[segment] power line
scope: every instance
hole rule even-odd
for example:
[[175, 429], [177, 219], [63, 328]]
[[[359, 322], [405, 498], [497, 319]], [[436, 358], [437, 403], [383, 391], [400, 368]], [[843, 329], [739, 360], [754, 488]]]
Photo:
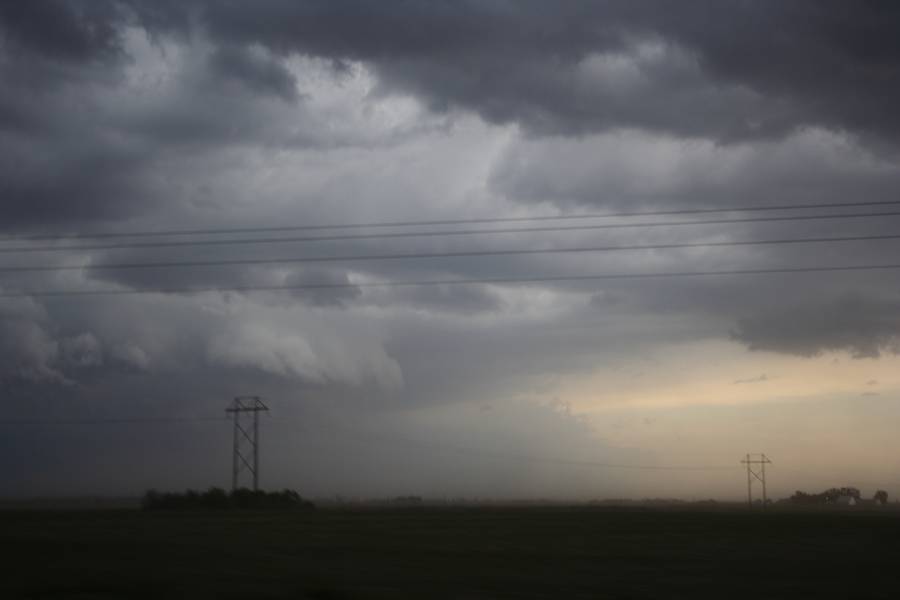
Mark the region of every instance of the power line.
[[122, 418], [76, 419], [34, 419], [12, 420], [0, 420], [0, 426], [62, 426], [95, 425], [142, 424], [166, 424], [200, 422], [219, 422], [228, 421], [227, 417], [128, 417]]
[[900, 204], [900, 200], [886, 201], [846, 202], [809, 204], [761, 205], [726, 207], [607, 213], [592, 213], [568, 215], [548, 215], [524, 217], [488, 217], [484, 218], [395, 221], [360, 223], [244, 227], [240, 228], [225, 228], [149, 230], [126, 232], [85, 232], [85, 233], [21, 235], [11, 234], [0, 235], [0, 240], [33, 241], [44, 241], [58, 239], [110, 239], [128, 237], [234, 234], [272, 232], [303, 231], [338, 229], [355, 229], [389, 227], [430, 226], [552, 221], [673, 215], [707, 214], [737, 212], [755, 212], [781, 210], [821, 209], [896, 205]]
[[369, 261], [412, 259], [453, 258], [485, 256], [581, 253], [717, 247], [730, 247], [764, 245], [784, 245], [793, 244], [891, 240], [900, 239], [900, 234], [884, 234], [835, 237], [793, 238], [762, 240], [654, 244], [646, 245], [602, 246], [559, 248], [482, 250], [443, 252], [430, 252], [312, 257], [293, 257], [188, 261], [164, 261], [136, 263], [115, 263], [75, 265], [0, 266], [0, 273], [41, 272], [155, 268], [225, 266], [298, 263]]
[[889, 270], [900, 269], [899, 264], [813, 267], [795, 267], [699, 271], [632, 273], [619, 273], [587, 275], [528, 277], [505, 277], [462, 279], [419, 280], [375, 282], [278, 285], [267, 285], [153, 288], [135, 289], [76, 290], [38, 290], [0, 293], [0, 298], [117, 296], [149, 294], [186, 294], [212, 292], [289, 291], [370, 288], [385, 288], [429, 286], [487, 284], [517, 284], [637, 279], [754, 275]]
[[127, 242], [107, 244], [74, 244], [47, 246], [28, 246], [0, 247], [0, 254], [21, 253], [103, 250], [133, 248], [189, 247], [208, 246], [341, 241], [376, 239], [470, 235], [529, 233], [598, 230], [632, 228], [751, 223], [756, 222], [776, 222], [900, 216], [900, 211], [856, 213], [843, 213], [819, 215], [802, 215], [685, 221], [666, 221], [635, 223], [615, 223], [567, 226], [543, 226], [539, 227], [399, 232], [270, 238], [254, 238], [175, 241]]

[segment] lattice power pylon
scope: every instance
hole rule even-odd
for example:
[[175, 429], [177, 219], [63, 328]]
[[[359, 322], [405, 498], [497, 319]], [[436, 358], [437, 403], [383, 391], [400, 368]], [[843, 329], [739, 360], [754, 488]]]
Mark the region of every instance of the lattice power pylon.
[[765, 454], [747, 454], [745, 459], [740, 462], [746, 464], [747, 472], [748, 498], [748, 505], [752, 510], [753, 504], [752, 486], [754, 479], [760, 482], [762, 487], [762, 506], [764, 510], [767, 503], [766, 476], [765, 464], [772, 464]]
[[[233, 441], [232, 472], [232, 490], [238, 489], [240, 474], [244, 471], [249, 471], [252, 475], [254, 492], [258, 490], [259, 476], [259, 412], [269, 410], [258, 396], [237, 396], [226, 410], [227, 413], [232, 413], [234, 426]], [[252, 428], [249, 422], [252, 418]]]

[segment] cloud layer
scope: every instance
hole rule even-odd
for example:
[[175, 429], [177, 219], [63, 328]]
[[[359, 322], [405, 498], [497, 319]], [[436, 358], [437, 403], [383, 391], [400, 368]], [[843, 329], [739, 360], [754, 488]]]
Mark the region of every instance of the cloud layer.
[[[900, 290], [892, 271], [565, 282], [585, 274], [672, 272], [886, 264], [899, 249], [897, 240], [605, 252], [294, 263], [270, 259], [765, 240], [896, 234], [896, 207], [871, 205], [809, 212], [877, 212], [877, 217], [448, 236], [155, 247], [117, 237], [95, 238], [96, 248], [54, 249], [53, 235], [222, 229], [623, 212], [894, 201], [900, 180], [897, 152], [900, 138], [900, 9], [889, 2], [772, 1], [608, 2], [396, 2], [45, 1], [4, 3], [0, 8], [0, 185], [3, 244], [20, 250], [0, 254], [0, 375], [14, 416], [31, 419], [128, 414], [217, 415], [231, 394], [261, 393], [314, 427], [351, 420], [373, 435], [452, 444], [472, 431], [471, 445], [498, 454], [554, 453], [552, 440], [567, 436], [560, 458], [660, 460], [659, 449], [617, 449], [579, 415], [559, 409], [561, 389], [578, 389], [578, 406], [617, 401], [595, 381], [648, 382], [645, 389], [668, 402], [651, 379], [675, 367], [684, 348], [728, 346], [749, 363], [714, 378], [749, 396], [784, 380], [776, 368], [757, 369], [755, 356], [892, 359], [898, 352]], [[324, 494], [328, 485], [387, 493], [423, 481], [449, 495], [455, 490], [426, 473], [437, 466], [455, 472], [470, 462], [437, 452], [383, 486], [366, 474], [403, 454], [372, 443], [369, 456], [342, 475], [338, 458], [310, 468]], [[454, 479], [460, 494], [496, 486], [505, 493], [590, 492], [580, 474], [525, 467]], [[71, 431], [49, 446], [44, 484], [20, 472], [21, 487], [38, 489], [62, 470], [54, 464], [84, 441]], [[374, 286], [399, 281], [538, 277], [556, 281], [410, 287]], [[108, 269], [111, 264], [231, 261], [230, 265]], [[43, 297], [34, 290], [133, 292], [119, 296]], [[211, 434], [198, 443], [198, 466], [223, 442]], [[223, 235], [171, 235], [134, 240], [210, 241]], [[10, 444], [22, 455], [37, 443], [18, 433]], [[306, 285], [327, 287], [289, 292], [244, 289]], [[198, 294], [161, 293], [183, 287], [223, 288]], [[287, 447], [297, 448], [288, 429], [275, 436]], [[283, 461], [278, 477], [290, 481], [291, 461]], [[83, 447], [84, 455], [103, 463], [99, 449]], [[20, 266], [67, 268], [22, 273]], [[678, 221], [672, 214], [642, 221]]]

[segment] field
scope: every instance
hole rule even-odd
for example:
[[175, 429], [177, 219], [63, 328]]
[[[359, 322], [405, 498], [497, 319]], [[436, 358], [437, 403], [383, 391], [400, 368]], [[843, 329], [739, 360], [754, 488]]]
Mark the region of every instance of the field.
[[900, 581], [900, 515], [892, 512], [790, 512], [761, 514], [733, 511], [663, 510], [596, 508], [475, 508], [471, 509], [319, 510], [311, 512], [144, 513], [126, 510], [90, 511], [0, 511], [0, 542], [6, 555], [0, 587], [1, 598], [350, 598], [765, 598], [897, 598]]

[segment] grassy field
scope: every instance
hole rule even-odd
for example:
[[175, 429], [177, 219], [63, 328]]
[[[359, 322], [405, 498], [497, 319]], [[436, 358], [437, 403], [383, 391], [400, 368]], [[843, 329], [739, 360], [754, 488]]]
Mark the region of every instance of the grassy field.
[[305, 513], [142, 513], [138, 511], [0, 511], [0, 539], [5, 557], [0, 585], [1, 598], [470, 598], [896, 598], [900, 592], [900, 515], [894, 512], [749, 514], [745, 512], [579, 508], [478, 509], [322, 510]]

